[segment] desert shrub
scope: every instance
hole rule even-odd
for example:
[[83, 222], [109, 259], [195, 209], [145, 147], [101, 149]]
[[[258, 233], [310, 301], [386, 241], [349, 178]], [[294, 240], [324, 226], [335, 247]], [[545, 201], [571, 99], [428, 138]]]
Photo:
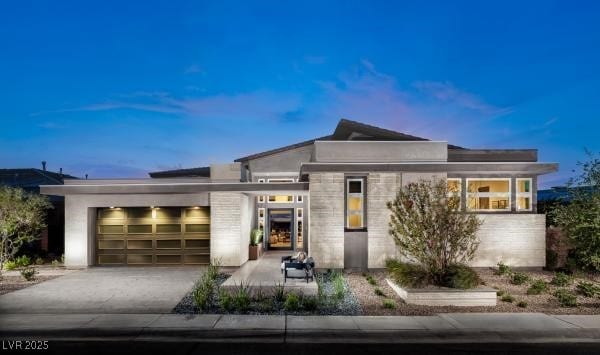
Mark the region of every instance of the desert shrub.
[[35, 264], [38, 265], [43, 265], [44, 263], [44, 259], [40, 257], [37, 257], [35, 260]]
[[214, 281], [217, 279], [220, 272], [220, 260], [218, 259], [213, 259], [213, 261], [209, 264], [205, 273], [207, 277]]
[[261, 313], [269, 313], [273, 311], [275, 307], [273, 303], [273, 300], [269, 298], [265, 298], [256, 304], [256, 310]]
[[192, 291], [192, 297], [197, 308], [202, 311], [207, 310], [210, 306], [212, 302], [215, 287], [215, 283], [206, 273], [202, 275], [199, 281], [197, 281]]
[[384, 297], [386, 296], [384, 292], [379, 288], [375, 288], [374, 292], [375, 294], [375, 295], [379, 296]]
[[527, 308], [528, 304], [526, 301], [519, 301], [517, 304], [518, 307], [523, 308]]
[[386, 261], [386, 266], [390, 277], [396, 282], [402, 286], [409, 287], [423, 287], [432, 281], [428, 271], [419, 265], [411, 263], [405, 263], [394, 259], [390, 259]]
[[498, 290], [496, 293], [498, 297], [500, 297], [506, 294], [506, 291], [502, 290]]
[[251, 303], [250, 290], [250, 285], [240, 282], [232, 296], [233, 296], [233, 306], [236, 311], [241, 312], [245, 312], [249, 308]]
[[334, 292], [333, 291], [334, 298], [339, 299], [337, 300], [344, 298], [346, 292], [345, 285], [345, 281], [343, 276], [341, 272], [334, 272], [333, 275], [333, 280], [332, 280]]
[[279, 302], [283, 302], [285, 298], [285, 292], [284, 285], [280, 284], [282, 283], [276, 283], [273, 289], [273, 297], [274, 301]]
[[284, 307], [285, 311], [292, 312], [299, 310], [300, 306], [300, 300], [299, 296], [295, 293], [291, 292], [287, 294], [283, 307]]
[[577, 305], [577, 298], [575, 294], [571, 291], [566, 289], [560, 289], [556, 291], [555, 291], [554, 295], [562, 307], [576, 307]]
[[301, 299], [301, 306], [304, 310], [309, 311], [315, 311], [318, 307], [318, 300], [316, 297], [308, 296], [303, 296]]
[[525, 283], [529, 280], [529, 276], [525, 273], [519, 272], [514, 272], [511, 278], [511, 283], [515, 285], [521, 285]]
[[370, 275], [366, 277], [367, 282], [372, 285], [375, 286], [377, 285], [377, 281], [371, 276]]
[[26, 255], [22, 255], [22, 256], [15, 258], [14, 260], [18, 268], [19, 267], [26, 267], [32, 264], [31, 258], [30, 257]]
[[498, 267], [496, 271], [496, 274], [501, 275], [509, 275], [513, 272], [512, 271], [511, 267], [501, 262], [500, 261], [497, 265]]
[[15, 261], [9, 260], [4, 263], [3, 266], [5, 270], [9, 271], [17, 269], [18, 266]]
[[572, 276], [566, 274], [562, 272], [556, 272], [551, 282], [551, 284], [556, 286], [563, 287], [568, 285], [571, 284], [572, 280]]
[[223, 289], [222, 288], [219, 292], [219, 307], [223, 310], [227, 312], [231, 312], [233, 309], [233, 298], [231, 294]]
[[58, 268], [61, 264], [61, 262], [59, 260], [55, 259], [51, 261], [51, 264], [53, 268]]
[[476, 287], [480, 283], [480, 279], [477, 273], [473, 269], [466, 265], [462, 264], [453, 264], [455, 265], [450, 265], [447, 269], [443, 279], [443, 285], [447, 287], [461, 289], [468, 289]]
[[396, 302], [392, 299], [386, 299], [384, 300], [383, 301], [383, 307], [387, 309], [396, 309]]
[[28, 266], [23, 268], [20, 271], [21, 276], [27, 281], [32, 281], [35, 279], [35, 275], [37, 272], [37, 270], [33, 267]]
[[576, 289], [578, 293], [586, 297], [595, 297], [596, 295], [600, 295], [600, 286], [593, 284], [595, 283], [584, 281], [582, 281], [577, 284]]
[[514, 297], [508, 293], [506, 293], [501, 297], [501, 301], [509, 303], [512, 303], [514, 301]]
[[391, 212], [389, 226], [389, 233], [393, 237], [399, 252], [410, 260], [415, 261], [425, 270], [435, 284], [441, 285], [447, 270], [452, 264], [467, 264], [474, 256], [479, 243], [476, 233], [482, 223], [475, 214], [467, 213], [458, 209], [453, 200], [446, 198], [451, 191], [445, 179], [432, 181], [428, 180], [422, 180], [416, 183], [411, 183], [399, 189], [394, 200], [388, 203], [388, 208]]
[[548, 289], [547, 283], [543, 280], [539, 279], [534, 281], [533, 281], [529, 288], [527, 290], [527, 294], [530, 295], [538, 295], [544, 292]]

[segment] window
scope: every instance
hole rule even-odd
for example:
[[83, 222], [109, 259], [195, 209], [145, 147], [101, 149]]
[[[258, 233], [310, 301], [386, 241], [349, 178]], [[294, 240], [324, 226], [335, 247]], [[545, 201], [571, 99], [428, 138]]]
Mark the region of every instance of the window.
[[[263, 195], [261, 195], [257, 197], [258, 203], [265, 203], [265, 196]], [[258, 183], [264, 183], [265, 181], [265, 179], [258, 179]]]
[[511, 207], [511, 198], [510, 196], [511, 186], [509, 178], [489, 178], [485, 179], [467, 179], [467, 209], [471, 211], [510, 211]]
[[346, 181], [346, 206], [347, 210], [346, 217], [346, 227], [349, 229], [359, 229], [364, 228], [364, 180], [361, 178], [348, 178]]
[[296, 208], [296, 217], [297, 215], [296, 222], [296, 248], [299, 249], [303, 249], [303, 210], [302, 208], [298, 208], [297, 210]]
[[[268, 196], [268, 202], [271, 203], [293, 203], [294, 201], [294, 196], [290, 195], [289, 196], [285, 195], [272, 195]], [[288, 178], [286, 179], [268, 179], [268, 182], [271, 183], [294, 182], [294, 178]]]
[[516, 205], [517, 211], [532, 211], [532, 178], [517, 178], [516, 181], [517, 188], [516, 195]]
[[265, 208], [258, 208], [257, 220], [258, 224], [257, 222], [258, 229], [262, 231], [263, 237], [264, 239], [264, 234], [265, 216]]
[[454, 209], [459, 210], [461, 207], [461, 178], [447, 178], [447, 201], [450, 206]]

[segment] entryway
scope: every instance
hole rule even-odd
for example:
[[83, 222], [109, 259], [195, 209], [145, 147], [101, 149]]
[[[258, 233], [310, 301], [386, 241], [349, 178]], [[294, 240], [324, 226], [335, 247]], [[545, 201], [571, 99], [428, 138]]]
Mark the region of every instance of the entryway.
[[293, 222], [294, 210], [292, 209], [268, 209], [268, 217], [267, 244], [267, 249], [272, 250], [292, 250], [294, 246], [293, 244], [294, 234]]

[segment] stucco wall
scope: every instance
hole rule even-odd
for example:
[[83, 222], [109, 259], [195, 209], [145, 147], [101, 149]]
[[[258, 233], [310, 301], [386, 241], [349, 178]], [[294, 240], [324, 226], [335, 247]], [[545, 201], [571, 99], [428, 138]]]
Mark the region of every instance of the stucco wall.
[[344, 173], [317, 173], [310, 175], [309, 201], [310, 209], [310, 224], [309, 251], [316, 261], [318, 268], [343, 268], [344, 264]]
[[483, 223], [478, 233], [480, 244], [475, 257], [470, 265], [480, 267], [494, 266], [501, 261], [507, 265], [521, 267], [545, 267], [545, 215], [541, 214], [479, 214], [478, 217], [482, 219]]
[[239, 266], [248, 260], [249, 232], [250, 234], [252, 212], [249, 197], [241, 193], [214, 192], [210, 194], [211, 216], [211, 258], [220, 260], [222, 266]]
[[377, 162], [397, 162], [434, 161], [447, 161], [447, 142], [417, 141], [406, 142], [398, 141], [316, 141], [315, 146], [314, 161], [321, 162], [366, 162], [370, 163]]
[[202, 193], [198, 194], [146, 194], [142, 195], [130, 194], [113, 195], [109, 194], [97, 195], [65, 195], [65, 266], [74, 268], [93, 265], [94, 239], [95, 207], [138, 207], [161, 206], [208, 206], [208, 193]]
[[310, 161], [313, 151], [313, 144], [306, 146], [297, 148], [255, 159], [249, 161], [249, 167], [252, 174], [257, 174], [275, 172], [292, 172], [296, 174], [300, 169], [300, 163]]

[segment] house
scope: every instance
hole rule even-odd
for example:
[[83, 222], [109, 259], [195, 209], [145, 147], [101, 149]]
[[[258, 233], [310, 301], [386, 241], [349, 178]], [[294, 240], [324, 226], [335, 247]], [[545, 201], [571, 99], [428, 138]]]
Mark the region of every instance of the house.
[[204, 264], [218, 258], [224, 266], [239, 266], [247, 262], [250, 230], [260, 228], [264, 233], [264, 247], [268, 250], [306, 250], [322, 268], [382, 268], [386, 258], [399, 256], [394, 243], [388, 232], [389, 212], [386, 206], [401, 186], [423, 179], [444, 178], [455, 188], [463, 210], [477, 214], [484, 223], [478, 233], [481, 242], [472, 266], [491, 266], [501, 261], [517, 266], [538, 267], [545, 265], [545, 215], [537, 213], [537, 176], [557, 171], [558, 164], [537, 162], [537, 150], [466, 149], [440, 141], [434, 141], [343, 119], [330, 135], [240, 158], [231, 163], [205, 167], [151, 173], [149, 179], [66, 180], [64, 186], [42, 186], [42, 193], [65, 196], [66, 215], [65, 242], [66, 265], [73, 267], [84, 267], [92, 265], [163, 265]]
[[[6, 169], [0, 169], [0, 185], [20, 188], [26, 191], [37, 194], [40, 193], [40, 185], [62, 185], [65, 179], [75, 179], [77, 178], [63, 173], [61, 167], [60, 172], [51, 172], [46, 169], [46, 161], [42, 162], [42, 169], [32, 168]], [[46, 216], [46, 228], [42, 233], [39, 245], [40, 250], [59, 256], [63, 254], [64, 246], [64, 196], [50, 195], [49, 198], [53, 208], [47, 211]]]

